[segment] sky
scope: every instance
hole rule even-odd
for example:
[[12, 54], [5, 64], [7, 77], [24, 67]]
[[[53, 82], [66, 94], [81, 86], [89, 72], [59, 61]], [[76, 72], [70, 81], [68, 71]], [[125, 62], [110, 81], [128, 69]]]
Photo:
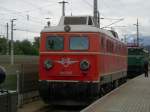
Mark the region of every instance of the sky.
[[[0, 35], [6, 35], [6, 23], [8, 22], [10, 27], [10, 20], [16, 18], [14, 19], [18, 19], [14, 22], [14, 29], [16, 29], [14, 32], [14, 39], [17, 40], [29, 39], [29, 40], [33, 41], [34, 37], [39, 36], [40, 36], [40, 32], [46, 24], [47, 21], [51, 21], [51, 25], [57, 25], [62, 14], [62, 7], [58, 2], [62, 1], [60, 0], [0, 0]], [[116, 24], [112, 25], [113, 29], [117, 31], [120, 37], [121, 38], [123, 38], [125, 34], [126, 35], [135, 34], [136, 36], [136, 27], [135, 25], [138, 17], [139, 22], [139, 26], [140, 34], [146, 36], [150, 35], [150, 12], [149, 14], [150, 7], [150, 0], [145, 1], [141, 0], [98, 0], [98, 8], [102, 18], [104, 18], [105, 19], [101, 19], [101, 27], [104, 27], [116, 21], [115, 19], [119, 19], [123, 18], [123, 21], [121, 21]], [[67, 4], [66, 5], [66, 15], [70, 15], [72, 14], [73, 16], [80, 15], [93, 15], [93, 0], [65, 0], [69, 3]], [[51, 18], [50, 20], [46, 19], [44, 18]], [[9, 37], [10, 39], [10, 34]]]

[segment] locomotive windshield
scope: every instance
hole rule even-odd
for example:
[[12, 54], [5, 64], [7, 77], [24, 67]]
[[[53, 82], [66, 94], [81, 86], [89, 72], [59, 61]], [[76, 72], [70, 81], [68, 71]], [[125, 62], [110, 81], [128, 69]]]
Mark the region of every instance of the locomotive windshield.
[[70, 40], [70, 49], [73, 50], [88, 50], [89, 46], [89, 41], [87, 37], [71, 37]]
[[49, 36], [48, 38], [47, 36], [46, 45], [47, 50], [63, 50], [64, 46], [64, 38], [63, 37], [53, 36]]

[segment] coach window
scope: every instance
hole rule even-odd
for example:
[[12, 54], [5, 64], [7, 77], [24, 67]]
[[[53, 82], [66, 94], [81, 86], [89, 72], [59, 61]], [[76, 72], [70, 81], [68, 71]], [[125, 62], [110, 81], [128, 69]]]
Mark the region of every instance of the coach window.
[[49, 50], [55, 50], [53, 51], [58, 50], [63, 50], [64, 48], [64, 38], [59, 36], [49, 36], [48, 38], [47, 36], [46, 45], [46, 49]]
[[117, 54], [117, 50], [118, 46], [117, 48], [117, 43], [115, 43], [114, 46], [114, 53]]
[[116, 44], [116, 54], [118, 54], [118, 50], [119, 52], [118, 48], [119, 49], [117, 42]]
[[104, 42], [104, 36], [102, 36], [101, 39], [101, 47], [103, 51], [104, 49], [104, 45], [105, 47]]
[[71, 37], [70, 40], [70, 50], [88, 50], [89, 46], [89, 41], [87, 37], [80, 37], [74, 36], [76, 37]]
[[109, 52], [110, 53], [111, 51], [110, 48], [111, 50], [110, 45], [111, 44], [109, 40], [107, 40], [107, 52]]
[[111, 53], [113, 53], [113, 42], [111, 42]]
[[119, 54], [121, 54], [121, 45], [119, 45]]
[[106, 45], [107, 43], [106, 48], [107, 53], [109, 50], [108, 48], [110, 47], [108, 46], [109, 44], [107, 39]]

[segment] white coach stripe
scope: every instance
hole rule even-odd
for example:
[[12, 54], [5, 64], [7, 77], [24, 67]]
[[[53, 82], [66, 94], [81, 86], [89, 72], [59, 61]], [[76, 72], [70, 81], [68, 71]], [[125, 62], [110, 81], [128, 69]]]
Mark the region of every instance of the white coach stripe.
[[115, 56], [124, 57], [128, 57], [126, 56], [115, 54], [109, 53], [95, 52], [40, 52], [40, 54], [63, 54], [61, 55], [66, 54], [76, 54], [81, 55], [82, 54], [95, 55], [104, 55]]

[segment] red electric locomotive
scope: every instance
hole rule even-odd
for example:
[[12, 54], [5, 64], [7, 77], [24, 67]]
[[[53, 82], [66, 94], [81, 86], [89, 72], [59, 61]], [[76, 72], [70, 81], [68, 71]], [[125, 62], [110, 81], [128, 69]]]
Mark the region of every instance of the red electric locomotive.
[[60, 22], [58, 26], [48, 26], [43, 29], [41, 33], [40, 54], [39, 79], [40, 94], [43, 99], [46, 103], [53, 104], [64, 104], [66, 103], [71, 104], [75, 103], [76, 104], [83, 104], [88, 103], [92, 101], [96, 98], [100, 96], [106, 90], [108, 90], [114, 86], [116, 86], [122, 81], [126, 80], [127, 64], [127, 49], [125, 44], [119, 40], [116, 32], [102, 29], [96, 27], [93, 21], [93, 17], [89, 16], [77, 17], [69, 16], [65, 16], [67, 17], [62, 17]]

